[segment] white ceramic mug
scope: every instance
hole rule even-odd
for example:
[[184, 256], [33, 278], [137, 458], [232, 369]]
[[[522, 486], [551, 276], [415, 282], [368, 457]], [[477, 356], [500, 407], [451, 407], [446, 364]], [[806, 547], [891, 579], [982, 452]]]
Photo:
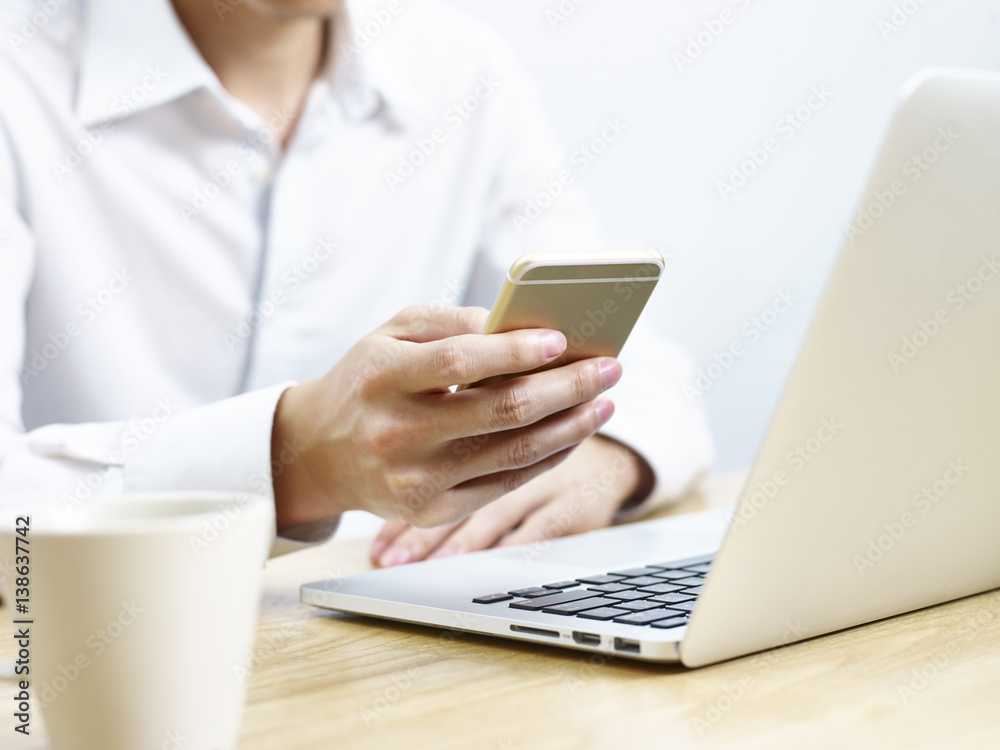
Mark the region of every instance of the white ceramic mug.
[[[30, 694], [40, 705], [53, 750], [226, 750], [236, 746], [245, 694], [243, 677], [255, 636], [262, 570], [268, 554], [274, 521], [273, 504], [263, 497], [223, 493], [155, 493], [96, 500], [72, 513], [55, 509], [0, 513], [0, 560], [9, 560], [4, 595], [14, 619], [29, 619], [30, 638]], [[17, 516], [31, 515], [23, 550], [29, 550], [26, 614], [16, 612], [19, 587], [16, 562]]]

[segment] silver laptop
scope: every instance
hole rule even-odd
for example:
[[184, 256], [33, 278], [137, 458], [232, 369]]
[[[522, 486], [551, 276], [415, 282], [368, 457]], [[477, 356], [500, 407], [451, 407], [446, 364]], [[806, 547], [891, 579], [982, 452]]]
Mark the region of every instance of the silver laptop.
[[736, 509], [679, 516], [592, 532], [546, 544], [492, 550], [302, 585], [301, 601], [322, 608], [637, 659], [699, 666], [751, 653], [1000, 587], [1000, 74], [939, 70], [922, 74], [908, 84], [826, 290]]

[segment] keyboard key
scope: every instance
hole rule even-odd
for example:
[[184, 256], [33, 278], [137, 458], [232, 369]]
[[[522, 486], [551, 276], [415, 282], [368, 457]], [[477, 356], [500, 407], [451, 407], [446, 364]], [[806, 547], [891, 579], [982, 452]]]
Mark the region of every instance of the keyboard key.
[[511, 596], [523, 597], [527, 598], [548, 595], [552, 593], [550, 590], [539, 587], [530, 587], [516, 590], [512, 590], [508, 592]]
[[692, 599], [692, 601], [670, 604], [670, 607], [687, 612], [690, 612], [695, 607], [696, 601]]
[[669, 580], [690, 577], [692, 572], [684, 570], [663, 570], [656, 573], [654, 577], [665, 580]]
[[690, 587], [683, 589], [683, 593], [687, 594], [696, 595], [700, 594], [703, 586], [696, 586], [694, 587]]
[[673, 579], [673, 584], [689, 587], [699, 586], [704, 583], [704, 577], [700, 575], [685, 578]]
[[650, 596], [650, 593], [633, 590], [628, 591], [614, 592], [609, 592], [605, 593], [606, 597], [617, 599], [624, 601], [644, 599]]
[[655, 621], [650, 625], [654, 628], [667, 629], [683, 626], [687, 623], [687, 617], [674, 617], [666, 619]]
[[688, 566], [684, 569], [691, 571], [701, 573], [708, 573], [710, 569], [710, 564], [706, 563], [696, 565]]
[[616, 617], [630, 614], [627, 610], [610, 607], [605, 607], [601, 608], [588, 610], [579, 613], [578, 617], [595, 620], [610, 620]]
[[636, 612], [657, 608], [659, 608], [663, 605], [660, 603], [642, 600], [636, 601], [625, 601], [615, 604], [617, 607], [631, 611]]
[[490, 604], [509, 600], [513, 598], [510, 594], [499, 593], [485, 596], [477, 597], [472, 600], [475, 603], [486, 604]]
[[564, 591], [547, 596], [521, 601], [510, 602], [509, 607], [519, 609], [532, 611], [541, 610], [547, 607], [567, 602], [594, 597], [594, 593], [583, 589]]
[[640, 625], [645, 625], [655, 621], [665, 619], [677, 613], [664, 609], [653, 609], [645, 611], [614, 618], [614, 622], [625, 624]]
[[635, 568], [617, 571], [613, 571], [609, 574], [627, 577], [643, 576], [661, 572], [658, 568], [642, 567], [639, 568]]
[[714, 554], [710, 554], [659, 563], [651, 563], [650, 567], [666, 569], [671, 569], [686, 568], [690, 566], [705, 563], [711, 563], [715, 556]]
[[671, 605], [675, 603], [690, 601], [694, 599], [693, 595], [682, 592], [678, 593], [667, 593], [654, 596], [649, 598], [648, 601], [659, 602], [659, 603]]
[[662, 594], [680, 591], [684, 587], [670, 583], [661, 583], [663, 582], [652, 585], [644, 586], [639, 590], [654, 594]]
[[616, 600], [598, 597], [585, 599], [554, 605], [550, 607], [545, 607], [543, 611], [550, 614], [572, 615], [585, 610], [611, 606], [617, 604]]
[[604, 575], [595, 575], [577, 579], [579, 582], [587, 584], [610, 584], [620, 580], [625, 577], [622, 576], [606, 574]]
[[663, 582], [661, 579], [650, 576], [639, 576], [625, 579], [621, 583], [637, 586], [644, 586]]
[[619, 583], [609, 583], [596, 586], [591, 586], [590, 590], [599, 592], [608, 593], [630, 590], [634, 590], [635, 586]]
[[564, 581], [547, 584], [543, 584], [543, 589], [552, 589], [561, 590], [575, 587], [580, 585], [579, 581], [572, 580], [570, 581]]

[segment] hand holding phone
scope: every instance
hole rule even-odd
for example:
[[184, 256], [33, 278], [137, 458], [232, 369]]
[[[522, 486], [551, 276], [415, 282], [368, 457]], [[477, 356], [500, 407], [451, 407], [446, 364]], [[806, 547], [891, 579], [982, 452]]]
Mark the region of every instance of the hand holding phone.
[[[630, 250], [568, 253], [539, 253], [524, 255], [511, 266], [482, 332], [488, 334], [528, 328], [546, 328], [559, 330], [567, 337], [567, 350], [556, 360], [539, 369], [548, 369], [589, 357], [618, 356], [663, 272], [664, 260], [655, 250]], [[517, 376], [517, 374], [492, 378], [465, 387], [480, 386]]]

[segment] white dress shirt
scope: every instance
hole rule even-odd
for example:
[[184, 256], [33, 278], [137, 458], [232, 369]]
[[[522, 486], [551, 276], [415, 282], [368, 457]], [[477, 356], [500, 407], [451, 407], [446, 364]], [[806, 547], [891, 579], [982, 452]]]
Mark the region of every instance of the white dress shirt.
[[[491, 304], [510, 261], [526, 251], [592, 249], [599, 244], [595, 223], [575, 184], [576, 172], [552, 134], [536, 91], [502, 44], [488, 31], [453, 9], [426, 2], [352, 6], [352, 27], [342, 27], [285, 151], [271, 133], [287, 112], [261, 117], [226, 92], [191, 42], [167, 0], [14, 0], [0, 12], [0, 489], [5, 502], [52, 501], [72, 506], [106, 493], [183, 489], [252, 491], [272, 496], [271, 427], [277, 398], [294, 381], [326, 372], [359, 339], [408, 305]], [[618, 411], [603, 431], [642, 453], [656, 472], [657, 499], [679, 495], [712, 459], [704, 414], [681, 393], [693, 370], [680, 351], [638, 329], [622, 358], [626, 374], [611, 394]]]

